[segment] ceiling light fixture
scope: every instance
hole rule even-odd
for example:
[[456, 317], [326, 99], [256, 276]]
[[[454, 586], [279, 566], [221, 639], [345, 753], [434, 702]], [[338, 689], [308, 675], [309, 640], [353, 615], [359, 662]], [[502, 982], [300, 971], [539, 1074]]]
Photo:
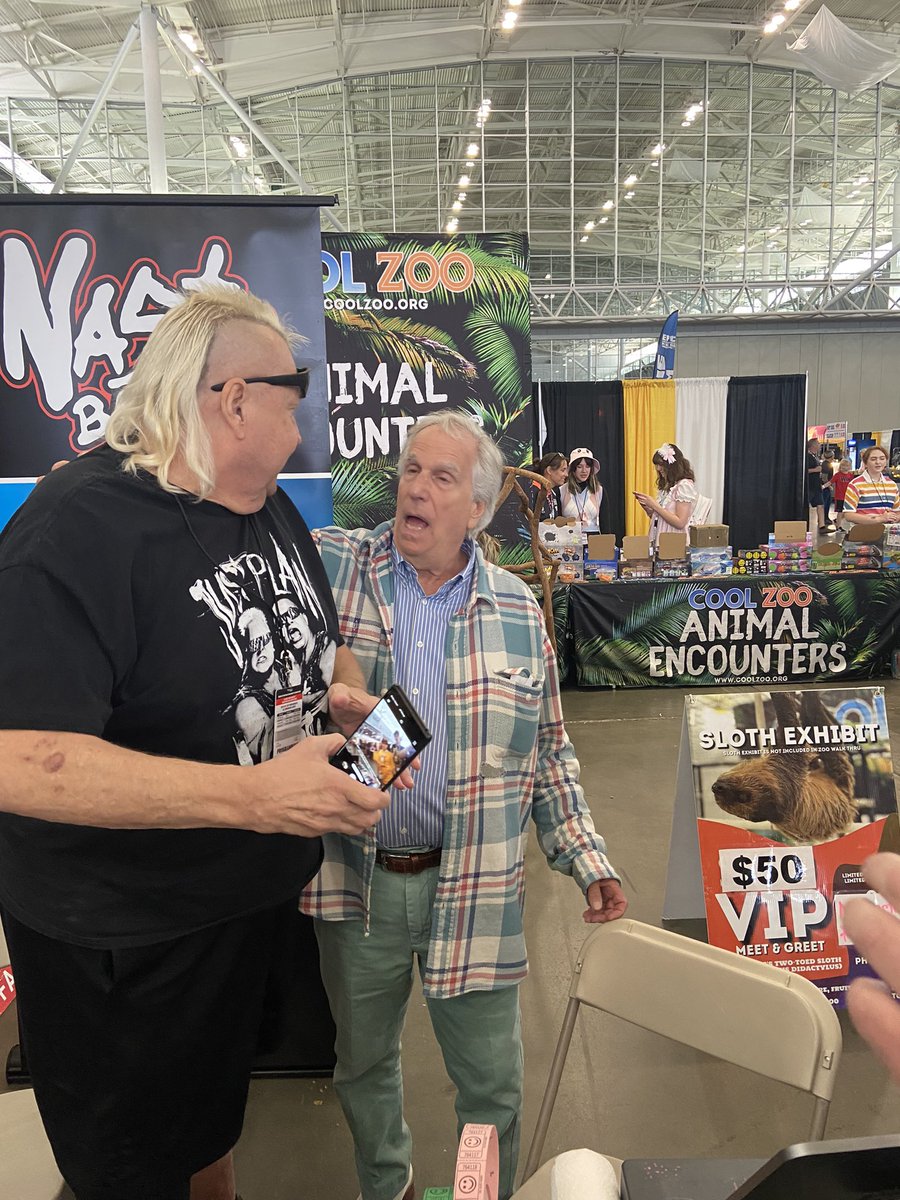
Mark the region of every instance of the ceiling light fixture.
[[504, 15], [502, 21], [502, 28], [508, 30], [514, 27], [518, 18], [518, 13], [509, 9]]
[[603, 210], [608, 211], [612, 210], [615, 206], [615, 202], [611, 199], [607, 199], [602, 206]]
[[634, 191], [629, 191], [625, 193], [625, 199], [628, 200], [632, 199], [634, 197], [635, 193]]
[[458, 221], [456, 218], [452, 218], [446, 223], [445, 229], [447, 233], [454, 233], [457, 229], [458, 225]]
[[579, 242], [583, 243], [588, 241], [588, 236], [586, 235], [582, 235]]
[[594, 229], [596, 223], [592, 220], [587, 222], [584, 226], [584, 230], [588, 232]]
[[470, 183], [470, 177], [466, 174], [462, 174], [459, 178], [457, 186], [461, 189], [469, 188]]
[[200, 48], [200, 44], [197, 38], [193, 32], [187, 29], [182, 29], [178, 31], [178, 37], [182, 42], [192, 53], [196, 53]]
[[627, 176], [623, 182], [623, 186], [627, 188], [631, 187], [637, 183], [638, 177], [636, 174], [632, 173]]
[[479, 153], [479, 145], [475, 142], [470, 142], [466, 149], [466, 156], [469, 158], [476, 158]]
[[660, 156], [667, 148], [667, 144], [659, 142], [649, 150], [649, 155], [656, 157]]
[[456, 212], [461, 211], [462, 207], [461, 201], [457, 200], [452, 203], [452, 210]]
[[600, 218], [598, 223], [602, 225], [607, 223], [609, 218], [605, 216], [601, 218]]

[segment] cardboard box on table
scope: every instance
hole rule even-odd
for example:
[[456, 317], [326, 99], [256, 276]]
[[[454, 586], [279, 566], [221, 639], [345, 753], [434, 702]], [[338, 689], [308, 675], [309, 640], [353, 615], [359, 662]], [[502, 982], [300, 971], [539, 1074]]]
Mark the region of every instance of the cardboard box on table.
[[727, 547], [729, 542], [729, 526], [721, 524], [710, 524], [708, 525], [698, 525], [690, 526], [690, 546], [694, 548]]
[[668, 532], [660, 534], [657, 545], [657, 551], [653, 571], [654, 576], [660, 578], [680, 578], [690, 576], [690, 567], [687, 556], [687, 534], [683, 532]]
[[769, 571], [769, 560], [768, 549], [753, 548], [745, 550], [739, 550], [735, 552], [732, 570], [732, 574], [741, 576], [754, 575], [766, 575]]
[[551, 520], [540, 522], [538, 531], [539, 539], [552, 559], [559, 564], [557, 579], [560, 583], [568, 583], [583, 579], [583, 563], [584, 557], [582, 533], [574, 521], [560, 516]]
[[597, 582], [611, 582], [617, 580], [619, 563], [619, 551], [615, 543], [615, 535], [588, 533], [586, 542], [584, 566], [584, 579]]
[[885, 525], [885, 529], [882, 569], [893, 571], [900, 571], [900, 522]]
[[810, 570], [813, 550], [812, 537], [804, 522], [776, 521], [774, 532], [768, 536], [769, 574], [794, 574], [805, 573]]
[[622, 552], [619, 564], [619, 577], [623, 580], [647, 579], [652, 577], [653, 571], [653, 559], [650, 547], [649, 537], [645, 535], [628, 535], [623, 538], [622, 547]]
[[689, 551], [689, 557], [692, 576], [714, 577], [732, 574], [733, 566], [732, 547], [727, 545], [710, 547], [691, 547]]

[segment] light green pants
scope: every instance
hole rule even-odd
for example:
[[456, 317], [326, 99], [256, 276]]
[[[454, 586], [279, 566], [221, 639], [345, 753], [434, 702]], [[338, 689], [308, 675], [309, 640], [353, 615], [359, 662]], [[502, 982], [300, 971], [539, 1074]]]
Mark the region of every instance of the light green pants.
[[[428, 950], [438, 867], [413, 875], [390, 873], [376, 865], [371, 895], [370, 934], [365, 937], [363, 920], [316, 921], [322, 976], [337, 1029], [334, 1085], [354, 1139], [357, 1169], [363, 1200], [392, 1200], [404, 1188], [411, 1159], [411, 1135], [403, 1116], [400, 1037], [412, 985], [413, 962], [417, 957], [421, 975]], [[495, 1124], [500, 1142], [500, 1200], [512, 1194], [519, 1147], [523, 1062], [517, 985], [492, 991], [470, 992], [450, 999], [427, 999], [430, 1018], [448, 1073], [457, 1089], [458, 1134], [466, 1123]], [[435, 1186], [446, 1181], [422, 1181]]]

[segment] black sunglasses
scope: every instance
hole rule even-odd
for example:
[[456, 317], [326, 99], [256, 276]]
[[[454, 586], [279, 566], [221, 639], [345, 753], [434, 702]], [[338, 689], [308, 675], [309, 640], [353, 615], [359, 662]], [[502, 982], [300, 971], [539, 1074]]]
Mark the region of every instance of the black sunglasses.
[[[309, 378], [309, 369], [305, 367], [297, 368], [295, 373], [258, 377], [249, 377], [242, 379], [245, 384], [265, 383], [273, 386], [296, 387], [299, 391], [301, 399], [305, 397], [307, 393]], [[230, 380], [212, 385], [209, 389], [214, 392], [221, 392]]]

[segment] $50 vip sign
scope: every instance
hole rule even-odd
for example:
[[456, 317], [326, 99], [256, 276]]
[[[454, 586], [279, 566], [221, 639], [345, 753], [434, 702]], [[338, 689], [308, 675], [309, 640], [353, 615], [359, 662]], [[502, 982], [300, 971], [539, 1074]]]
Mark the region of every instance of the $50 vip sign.
[[884, 899], [866, 888], [860, 869], [866, 857], [881, 849], [898, 848], [898, 817], [883, 692], [881, 687], [689, 696], [686, 703], [700, 856], [709, 942], [802, 974], [818, 984], [835, 1006], [840, 1004], [853, 977], [873, 973], [843, 931], [843, 907], [850, 896], [861, 896], [888, 909]]

